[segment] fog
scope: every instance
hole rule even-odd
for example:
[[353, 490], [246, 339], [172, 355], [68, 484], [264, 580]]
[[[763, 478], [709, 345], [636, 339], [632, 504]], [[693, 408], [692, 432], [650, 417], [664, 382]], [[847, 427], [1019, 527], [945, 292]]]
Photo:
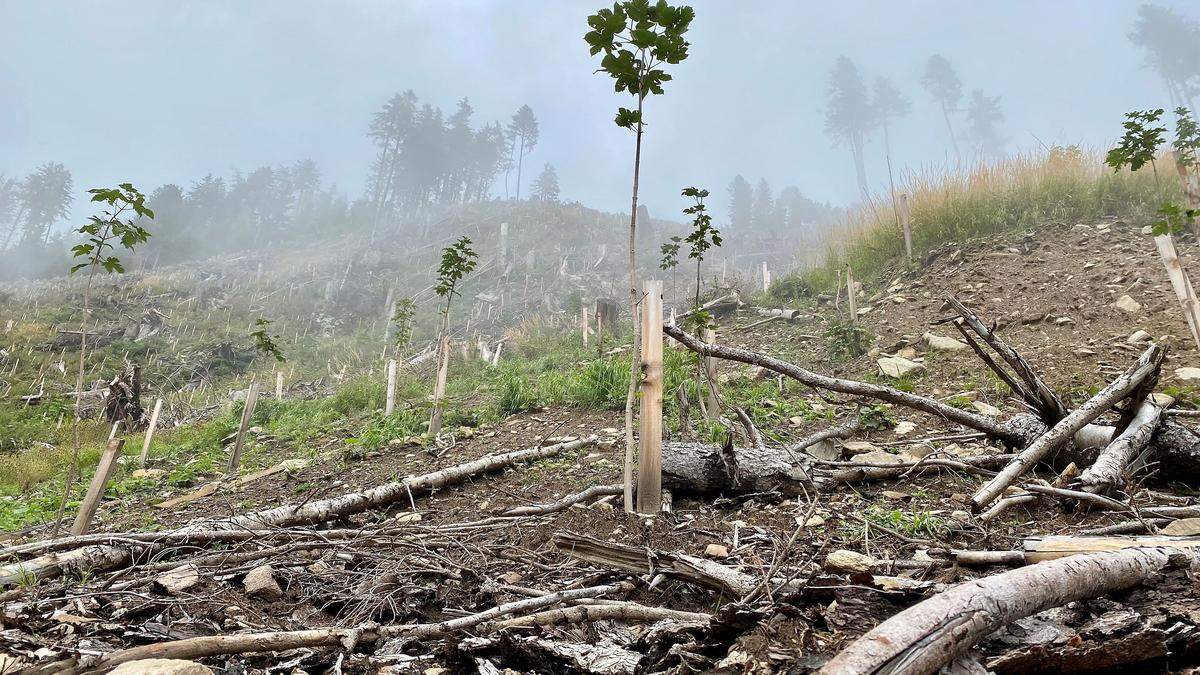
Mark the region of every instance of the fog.
[[[528, 103], [541, 123], [540, 143], [526, 160], [534, 173], [547, 162], [557, 167], [563, 198], [610, 210], [628, 210], [633, 138], [612, 123], [613, 113], [630, 98], [616, 94], [582, 41], [586, 16], [603, 2], [539, 2], [127, 1], [6, 0], [0, 7], [0, 173], [21, 177], [44, 162], [62, 162], [73, 174], [75, 192], [128, 179], [149, 189], [166, 182], [189, 186], [203, 175], [312, 158], [325, 177], [353, 199], [363, 191], [374, 151], [366, 133], [372, 114], [393, 94], [409, 89], [450, 114], [459, 98], [468, 97], [476, 112], [474, 124], [507, 123], [515, 109]], [[1140, 2], [1012, 2], [727, 2], [698, 0], [690, 39], [692, 55], [672, 72], [666, 95], [648, 100], [642, 199], [656, 216], [678, 213], [680, 187], [696, 184], [713, 190], [721, 218], [725, 190], [734, 174], [766, 179], [777, 189], [793, 184], [811, 199], [847, 205], [859, 196], [850, 152], [833, 144], [823, 129], [828, 74], [838, 56], [851, 58], [867, 83], [886, 75], [912, 104], [911, 114], [894, 122], [890, 137], [896, 170], [946, 166], [954, 160], [938, 106], [919, 84], [927, 59], [936, 52], [950, 60], [962, 81], [965, 102], [976, 89], [1000, 98], [1006, 153], [1060, 143], [1100, 148], [1117, 136], [1125, 110], [1170, 105], [1161, 82], [1128, 38]], [[864, 150], [871, 189], [886, 187], [882, 142], [873, 136]], [[1159, 1], [1194, 20], [1200, 16], [1194, 3]]]

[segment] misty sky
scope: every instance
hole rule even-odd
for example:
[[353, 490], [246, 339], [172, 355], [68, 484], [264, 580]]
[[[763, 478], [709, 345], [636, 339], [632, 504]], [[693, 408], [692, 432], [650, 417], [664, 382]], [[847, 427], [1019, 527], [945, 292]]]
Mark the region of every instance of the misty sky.
[[[587, 15], [603, 3], [560, 0], [429, 1], [237, 0], [0, 0], [0, 173], [23, 175], [44, 161], [62, 161], [74, 174], [77, 191], [130, 179], [148, 191], [168, 181], [187, 186], [207, 172], [222, 174], [309, 157], [352, 198], [361, 191], [373, 151], [364, 134], [371, 115], [393, 93], [407, 89], [450, 112], [458, 98], [468, 96], [477, 112], [476, 123], [507, 119], [521, 103], [532, 106], [541, 124], [541, 143], [527, 161], [535, 175], [545, 161], [557, 166], [564, 198], [611, 210], [627, 210], [633, 137], [610, 120], [631, 98], [615, 94], [581, 39]], [[695, 0], [691, 58], [676, 68], [666, 96], [649, 100], [643, 169], [644, 200], [655, 216], [678, 216], [680, 187], [696, 184], [714, 191], [716, 211], [725, 219], [724, 190], [733, 174], [767, 178], [776, 190], [793, 183], [812, 198], [847, 204], [857, 196], [850, 152], [833, 146], [822, 130], [827, 71], [839, 55], [851, 57], [867, 79], [886, 74], [910, 98], [914, 112], [894, 126], [893, 147], [898, 167], [943, 166], [951, 153], [939, 112], [918, 83], [928, 55], [939, 51], [957, 67], [966, 93], [977, 88], [1001, 97], [1013, 150], [1069, 142], [1100, 148], [1118, 136], [1124, 111], [1167, 104], [1161, 84], [1126, 37], [1140, 2], [1111, 0], [837, 2]], [[868, 145], [871, 184], [886, 186], [881, 141]], [[1158, 0], [1198, 19], [1195, 3]], [[88, 211], [76, 201], [75, 221]]]

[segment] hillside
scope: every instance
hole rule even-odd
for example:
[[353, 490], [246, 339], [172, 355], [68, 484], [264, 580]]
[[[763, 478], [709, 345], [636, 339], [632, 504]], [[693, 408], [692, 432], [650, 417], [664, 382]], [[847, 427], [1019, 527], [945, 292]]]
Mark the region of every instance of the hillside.
[[[260, 400], [240, 484], [217, 484], [227, 451], [219, 440], [236, 430], [240, 404], [223, 402], [253, 372], [267, 380], [275, 366], [258, 359], [211, 381], [209, 396], [185, 408], [186, 384], [170, 405], [208, 418], [162, 432], [146, 470], [135, 465], [141, 437], [133, 434], [94, 529], [115, 535], [86, 540], [134, 556], [44, 581], [25, 578], [0, 595], [8, 653], [32, 663], [184, 638], [292, 630], [274, 654], [232, 653], [201, 660], [228, 668], [361, 672], [677, 673], [692, 672], [811, 672], [883, 618], [958, 581], [996, 573], [955, 558], [954, 551], [1019, 551], [1040, 535], [1078, 534], [1130, 518], [1052, 497], [1019, 503], [986, 522], [968, 504], [982, 480], [970, 463], [1004, 451], [1002, 442], [907, 407], [815, 389], [763, 369], [723, 360], [716, 367], [726, 409], [743, 408], [770, 448], [784, 448], [825, 429], [852, 429], [807, 449], [806, 471], [857, 456], [861, 472], [890, 457], [929, 463], [898, 478], [810, 483], [777, 479], [715, 494], [672, 483], [670, 511], [650, 519], [623, 513], [615, 488], [621, 473], [621, 407], [628, 375], [619, 340], [583, 346], [570, 302], [604, 297], [592, 255], [565, 245], [524, 281], [519, 265], [499, 287], [483, 273], [468, 294], [506, 294], [504, 314], [474, 317], [471, 331], [506, 344], [496, 368], [453, 353], [448, 434], [422, 437], [431, 372], [418, 366], [403, 373], [397, 414], [384, 417], [379, 337], [387, 283], [394, 279], [386, 241], [330, 256], [326, 245], [278, 256], [261, 270], [254, 257], [144, 275], [105, 294], [122, 299], [101, 309], [105, 325], [148, 305], [171, 317], [172, 330], [151, 338], [150, 397], [166, 389], [161, 373], [203, 371], [203, 341], [188, 342], [185, 315], [236, 344], [248, 319], [269, 310], [291, 360], [283, 400]], [[1184, 368], [1200, 366], [1198, 355], [1141, 222], [1108, 219], [996, 234], [928, 250], [916, 264], [881, 269], [857, 296], [867, 353], [845, 356], [845, 297], [792, 298], [796, 319], [765, 322], [752, 306], [720, 317], [716, 341], [849, 380], [886, 385], [989, 418], [1008, 419], [1027, 410], [972, 352], [940, 319], [954, 314], [944, 296], [954, 294], [1022, 355], [1071, 409], [1078, 407], [1136, 360], [1150, 338], [1167, 349], [1158, 385], [1184, 414], [1200, 402]], [[1057, 671], [1036, 657], [1048, 650], [1111, 668], [1191, 663], [1198, 605], [1177, 571], [1158, 583], [1023, 619], [987, 638], [970, 658], [999, 673]], [[503, 453], [540, 446], [545, 456], [432, 490], [415, 490], [316, 525], [278, 524], [253, 536], [212, 543], [221, 520], [290, 504], [309, 505]], [[35, 475], [19, 488], [7, 472], [8, 553], [32, 564], [57, 492]], [[5, 356], [24, 377], [62, 357], [47, 326], [54, 313], [25, 287], [10, 297], [21, 309], [9, 334], [20, 343]], [[1194, 504], [1192, 476], [1152, 465], [1136, 474], [1124, 496], [1142, 513]], [[668, 395], [665, 416], [667, 442], [719, 440], [728, 433], [691, 411], [690, 434], [675, 396]], [[673, 344], [664, 358], [666, 391], [685, 390], [695, 406], [691, 353]], [[578, 589], [577, 598], [556, 610], [507, 604], [544, 596], [553, 589]], [[892, 354], [920, 365], [899, 379], [881, 373], [877, 360]], [[117, 341], [105, 346], [103, 371], [139, 344]], [[773, 301], [743, 280], [742, 297], [762, 307]], [[431, 245], [403, 261], [406, 270], [433, 259]], [[521, 513], [591, 488], [577, 503]], [[26, 449], [7, 465], [31, 471]], [[1192, 240], [1183, 240], [1184, 265], [1194, 263]], [[467, 628], [447, 634], [444, 622], [462, 618]], [[190, 501], [163, 508], [163, 500], [188, 495]], [[734, 445], [751, 442], [734, 423]], [[500, 604], [506, 612], [465, 619]], [[1134, 514], [1162, 527], [1170, 518]], [[403, 291], [419, 291], [416, 272]]]

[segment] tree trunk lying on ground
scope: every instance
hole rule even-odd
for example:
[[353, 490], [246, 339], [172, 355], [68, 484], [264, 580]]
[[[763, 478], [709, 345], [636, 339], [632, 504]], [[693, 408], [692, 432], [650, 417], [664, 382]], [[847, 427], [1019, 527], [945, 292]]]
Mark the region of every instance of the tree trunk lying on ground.
[[985, 433], [989, 436], [1013, 444], [1022, 442], [1023, 438], [996, 420], [976, 413], [969, 412], [929, 398], [905, 392], [886, 386], [831, 377], [819, 374], [773, 357], [748, 350], [703, 342], [677, 326], [664, 326], [664, 332], [689, 349], [703, 356], [719, 358], [759, 366], [792, 378], [808, 386], [851, 395], [869, 397], [919, 410]]
[[327, 499], [269, 509], [224, 520], [215, 521], [208, 524], [231, 528], [282, 527], [325, 522], [388, 505], [408, 498], [415, 493], [432, 491], [450, 484], [458, 483], [471, 476], [495, 471], [517, 462], [535, 460], [593, 445], [600, 440], [595, 435], [573, 441], [488, 456], [431, 473], [415, 476], [360, 492], [347, 494]]
[[714, 444], [670, 441], [663, 444], [662, 451], [663, 486], [679, 493], [707, 495], [778, 491], [793, 495], [802, 493], [801, 484], [811, 481], [803, 466], [806, 456], [768, 447], [725, 447]]
[[1144, 379], [1155, 378], [1164, 356], [1162, 348], [1152, 344], [1128, 370], [1118, 377], [1091, 399], [1065, 417], [1021, 452], [1005, 469], [977, 491], [972, 498], [972, 507], [977, 512], [991, 503], [1019, 476], [1028, 471], [1047, 454], [1055, 448], [1071, 441], [1076, 433], [1143, 384]]
[[[809, 386], [852, 395], [869, 397], [907, 407], [958, 423], [981, 432], [1014, 448], [1025, 448], [1047, 432], [1046, 425], [1033, 415], [1019, 415], [1005, 422], [961, 410], [932, 399], [879, 385], [823, 376], [782, 360], [747, 350], [705, 343], [675, 326], [664, 326], [664, 332], [691, 350], [700, 354], [763, 367], [793, 378]], [[1163, 465], [1171, 467], [1173, 479], [1195, 484], [1200, 483], [1200, 436], [1187, 427], [1172, 421], [1159, 422], [1146, 453]], [[1089, 466], [1095, 458], [1095, 453], [1088, 453], [1086, 448], [1105, 448], [1113, 437], [1114, 427], [1090, 422], [1074, 433], [1075, 448], [1053, 453], [1052, 459], [1059, 467], [1072, 460], [1081, 466]], [[1069, 457], [1066, 461], [1058, 461], [1062, 456]]]
[[[598, 441], [597, 435], [582, 439], [488, 456], [431, 473], [410, 477], [363, 491], [297, 505], [290, 505], [225, 519], [202, 520], [172, 531], [183, 536], [209, 530], [227, 530], [234, 531], [284, 527], [328, 522], [411, 498], [418, 494], [463, 481], [472, 476], [497, 470], [517, 462], [535, 460], [593, 445]], [[154, 546], [125, 540], [123, 547], [112, 544], [91, 546], [66, 553], [51, 553], [32, 560], [0, 566], [0, 588], [18, 584], [31, 573], [40, 578], [53, 578], [81, 562], [81, 556], [86, 558], [87, 566], [97, 571], [117, 568], [130, 560], [130, 549]], [[44, 542], [43, 546], [53, 546], [55, 542]]]
[[1079, 476], [1078, 483], [1086, 491], [1098, 493], [1112, 492], [1121, 486], [1126, 467], [1137, 468], [1130, 466], [1149, 444], [1161, 420], [1165, 405], [1154, 396], [1149, 396], [1140, 403], [1128, 427], [1101, 451], [1094, 462]]
[[572, 532], [561, 531], [554, 534], [553, 543], [558, 549], [575, 558], [605, 567], [635, 574], [660, 573], [675, 577], [740, 598], [745, 596], [761, 584], [761, 580], [740, 571], [712, 561], [688, 555], [608, 542]]
[[1168, 567], [1197, 562], [1196, 551], [1175, 548], [1148, 547], [1073, 556], [1009, 571], [961, 584], [890, 617], [847, 647], [819, 671], [819, 675], [849, 675], [889, 673], [895, 675], [922, 675], [936, 672], [972, 647], [977, 642], [1002, 626], [1044, 610], [1141, 584]]
[[[737, 292], [733, 292], [716, 298], [700, 306], [699, 310], [704, 311], [716, 316], [737, 310], [744, 306]], [[694, 314], [696, 310], [692, 309], [678, 314], [676, 317], [676, 322], [681, 322]]]

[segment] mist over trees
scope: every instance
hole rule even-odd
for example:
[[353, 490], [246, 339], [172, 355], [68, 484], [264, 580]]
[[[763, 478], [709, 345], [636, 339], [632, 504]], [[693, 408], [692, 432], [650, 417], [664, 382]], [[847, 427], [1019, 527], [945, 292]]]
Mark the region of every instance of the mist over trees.
[[558, 202], [560, 198], [560, 190], [558, 180], [557, 173], [553, 166], [547, 163], [533, 185], [533, 193], [532, 197], [537, 200], [547, 202]]
[[962, 85], [956, 72], [948, 60], [939, 54], [935, 54], [927, 61], [922, 81], [922, 85], [933, 99], [940, 106], [950, 142], [957, 158], [961, 164], [962, 158], [951, 121], [951, 113], [957, 111], [962, 97]]
[[1200, 91], [1200, 25], [1196, 21], [1180, 15], [1171, 9], [1152, 4], [1145, 4], [1140, 7], [1133, 29], [1128, 35], [1129, 41], [1145, 50], [1146, 65], [1156, 72], [1162, 79], [1173, 108], [1186, 105], [1196, 117], [1195, 97]]
[[736, 232], [738, 236], [797, 234], [814, 231], [840, 217], [843, 211], [826, 203], [820, 203], [805, 197], [797, 186], [787, 186], [775, 197], [767, 180], [761, 178], [756, 187], [752, 188], [749, 182], [741, 175], [737, 175], [731, 181], [726, 191], [728, 199], [728, 231]]
[[539, 129], [537, 120], [531, 108], [527, 105], [523, 105], [514, 114], [506, 130], [506, 136], [509, 146], [509, 154], [508, 163], [510, 167], [515, 158], [517, 171], [516, 182], [516, 198], [520, 199], [521, 178], [524, 157], [532, 152], [536, 146], [539, 136]]
[[994, 158], [1003, 154], [1007, 140], [999, 131], [999, 125], [1004, 122], [1005, 117], [1000, 107], [1000, 96], [989, 97], [979, 90], [973, 90], [966, 114], [969, 125], [968, 136], [978, 157], [985, 159]]
[[52, 226], [69, 215], [73, 196], [73, 180], [70, 172], [60, 163], [50, 162], [41, 166], [21, 180], [0, 177], [0, 226], [4, 237], [0, 242], [0, 252], [7, 250], [11, 244], [20, 247], [44, 246], [49, 243]]
[[889, 130], [891, 121], [908, 115], [911, 108], [910, 103], [892, 83], [887, 77], [876, 77], [873, 88], [871, 104], [877, 123], [882, 130], [889, 183], [889, 191], [894, 194], [894, 178], [892, 164], [890, 136]]
[[825, 122], [825, 131], [834, 141], [836, 145], [849, 147], [852, 155], [859, 191], [864, 200], [869, 198], [869, 188], [865, 165], [864, 149], [869, 134], [875, 126], [876, 118], [873, 112], [866, 86], [856, 66], [849, 58], [842, 56], [835, 63], [830, 73], [827, 90], [827, 104]]
[[368, 133], [377, 149], [368, 180], [367, 202], [371, 203], [376, 220], [394, 219], [399, 215], [435, 205], [449, 205], [488, 198], [508, 150], [508, 137], [498, 122], [476, 128], [471, 127], [474, 110], [466, 97], [460, 100], [454, 113], [447, 120], [440, 108], [427, 104], [421, 105], [412, 90], [394, 96], [373, 117]]

